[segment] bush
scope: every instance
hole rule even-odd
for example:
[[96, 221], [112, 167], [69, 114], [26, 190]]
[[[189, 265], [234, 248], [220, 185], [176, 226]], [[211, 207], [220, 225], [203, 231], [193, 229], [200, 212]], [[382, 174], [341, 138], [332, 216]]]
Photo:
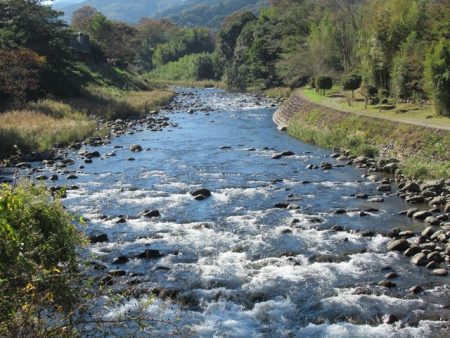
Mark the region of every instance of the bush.
[[378, 94], [378, 90], [374, 86], [366, 84], [365, 84], [361, 86], [361, 94], [365, 99], [365, 108], [367, 108], [367, 105], [370, 99], [372, 99]]
[[211, 54], [203, 53], [201, 54], [194, 54], [185, 56], [177, 61], [169, 63], [156, 69], [148, 74], [147, 77], [152, 80], [166, 80], [173, 81], [188, 80], [193, 81], [209, 79], [214, 79], [214, 69]]
[[331, 77], [327, 76], [317, 76], [315, 79], [315, 84], [316, 90], [320, 91], [318, 92], [322, 91], [322, 95], [325, 95], [325, 91], [331, 89], [333, 85], [333, 81]]
[[362, 80], [361, 76], [360, 76], [356, 74], [350, 74], [343, 78], [343, 89], [346, 90], [351, 90], [352, 92], [352, 98], [354, 95], [354, 90], [358, 89], [360, 87]]
[[35, 186], [28, 182], [23, 182], [16, 186], [0, 185], [0, 336], [37, 336], [34, 330], [41, 319], [39, 314], [43, 310], [61, 312], [69, 310], [76, 300], [75, 294], [68, 282], [72, 274], [77, 272], [77, 260], [76, 249], [82, 242], [81, 234], [73, 223], [74, 219], [65, 211], [59, 200], [52, 197], [44, 186]]

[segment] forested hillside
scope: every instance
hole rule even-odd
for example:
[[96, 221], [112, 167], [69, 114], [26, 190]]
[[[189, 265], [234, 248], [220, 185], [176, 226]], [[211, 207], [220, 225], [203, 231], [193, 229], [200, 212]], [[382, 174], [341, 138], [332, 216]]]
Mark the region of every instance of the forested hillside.
[[267, 0], [159, 0], [138, 0], [129, 2], [118, 0], [85, 0], [83, 1], [65, 1], [53, 3], [54, 8], [64, 12], [64, 19], [69, 22], [74, 12], [84, 6], [92, 6], [106, 15], [109, 19], [123, 21], [129, 23], [136, 23], [143, 18], [149, 17], [154, 18], [166, 18], [175, 23], [182, 26], [205, 26], [216, 29], [220, 26], [226, 17], [237, 11], [245, 10], [257, 13], [260, 7], [267, 5]]
[[216, 29], [221, 25], [226, 17], [237, 11], [249, 11], [257, 14], [260, 8], [267, 5], [267, 0], [187, 0], [186, 2], [180, 5], [171, 7], [161, 12], [157, 13], [155, 17], [160, 18], [167, 18], [177, 24], [184, 26], [204, 26]]
[[423, 99], [435, 97], [437, 110], [441, 113], [449, 115], [450, 61], [449, 53], [450, 25], [450, 3], [445, 0], [331, 0], [312, 1], [272, 0], [270, 8], [263, 9], [257, 18], [251, 13], [239, 13], [228, 18], [218, 34], [214, 58], [218, 76], [222, 77], [230, 87], [241, 90], [251, 88], [265, 88], [282, 85], [301, 86], [317, 76], [328, 75], [336, 82], [353, 75], [385, 96], [406, 99]]
[[113, 0], [86, 0], [72, 4], [67, 2], [57, 3], [53, 7], [64, 12], [64, 19], [70, 22], [71, 17], [75, 11], [84, 6], [90, 6], [94, 7], [105, 14], [110, 19], [123, 21], [125, 22], [134, 23], [138, 22], [141, 18], [154, 16], [158, 12], [162, 11], [173, 6], [181, 5], [186, 0], [135, 0], [131, 1]]

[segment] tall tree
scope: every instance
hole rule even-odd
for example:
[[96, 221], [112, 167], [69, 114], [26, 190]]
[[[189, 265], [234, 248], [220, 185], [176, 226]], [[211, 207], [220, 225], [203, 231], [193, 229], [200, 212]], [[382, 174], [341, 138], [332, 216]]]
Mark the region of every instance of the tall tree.
[[94, 16], [99, 13], [96, 9], [90, 6], [83, 6], [74, 12], [72, 16], [71, 25], [73, 29], [78, 30], [83, 32], [87, 32], [89, 29], [91, 21]]

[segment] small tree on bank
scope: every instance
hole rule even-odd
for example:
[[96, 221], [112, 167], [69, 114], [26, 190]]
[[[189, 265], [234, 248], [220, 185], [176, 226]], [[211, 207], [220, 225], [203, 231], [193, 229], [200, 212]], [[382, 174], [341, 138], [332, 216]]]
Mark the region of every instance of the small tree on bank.
[[365, 107], [366, 109], [369, 102], [369, 98], [370, 99], [376, 96], [378, 92], [377, 88], [373, 86], [366, 84], [365, 84], [361, 86], [361, 93], [362, 95], [365, 99]]
[[351, 90], [352, 94], [352, 99], [354, 99], [354, 90], [358, 89], [360, 86], [362, 82], [362, 77], [356, 74], [350, 74], [343, 78], [343, 89], [346, 90]]
[[327, 90], [331, 89], [333, 85], [333, 81], [331, 77], [327, 76], [317, 76], [315, 79], [315, 87], [317, 92], [322, 95], [325, 95], [326, 90]]

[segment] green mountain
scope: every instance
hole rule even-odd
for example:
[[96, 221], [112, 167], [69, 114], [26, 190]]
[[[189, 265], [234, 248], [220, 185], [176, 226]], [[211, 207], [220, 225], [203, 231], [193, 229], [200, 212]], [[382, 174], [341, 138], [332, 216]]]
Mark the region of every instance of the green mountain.
[[135, 0], [131, 1], [115, 0], [88, 0], [76, 3], [69, 3], [65, 1], [61, 1], [54, 4], [53, 7], [64, 12], [64, 19], [70, 22], [73, 12], [83, 6], [89, 5], [95, 8], [104, 14], [110, 19], [122, 21], [130, 23], [136, 23], [143, 17], [153, 17], [157, 13], [165, 10], [169, 8], [183, 4], [186, 0]]
[[136, 23], [143, 17], [166, 18], [177, 24], [185, 26], [204, 26], [217, 29], [226, 17], [237, 11], [244, 10], [252, 11], [256, 13], [261, 6], [267, 5], [267, 0], [135, 0], [131, 1], [117, 0], [61, 0], [53, 3], [53, 7], [64, 12], [64, 19], [70, 22], [73, 12], [83, 6], [89, 5], [97, 9], [111, 19], [132, 23]]
[[246, 10], [254, 12], [258, 12], [259, 8], [267, 5], [267, 0], [188, 0], [181, 4], [170, 7], [156, 14], [155, 17], [162, 18], [168, 18], [173, 22], [185, 26], [206, 26], [214, 29], [218, 29], [225, 18], [233, 13], [237, 11]]

